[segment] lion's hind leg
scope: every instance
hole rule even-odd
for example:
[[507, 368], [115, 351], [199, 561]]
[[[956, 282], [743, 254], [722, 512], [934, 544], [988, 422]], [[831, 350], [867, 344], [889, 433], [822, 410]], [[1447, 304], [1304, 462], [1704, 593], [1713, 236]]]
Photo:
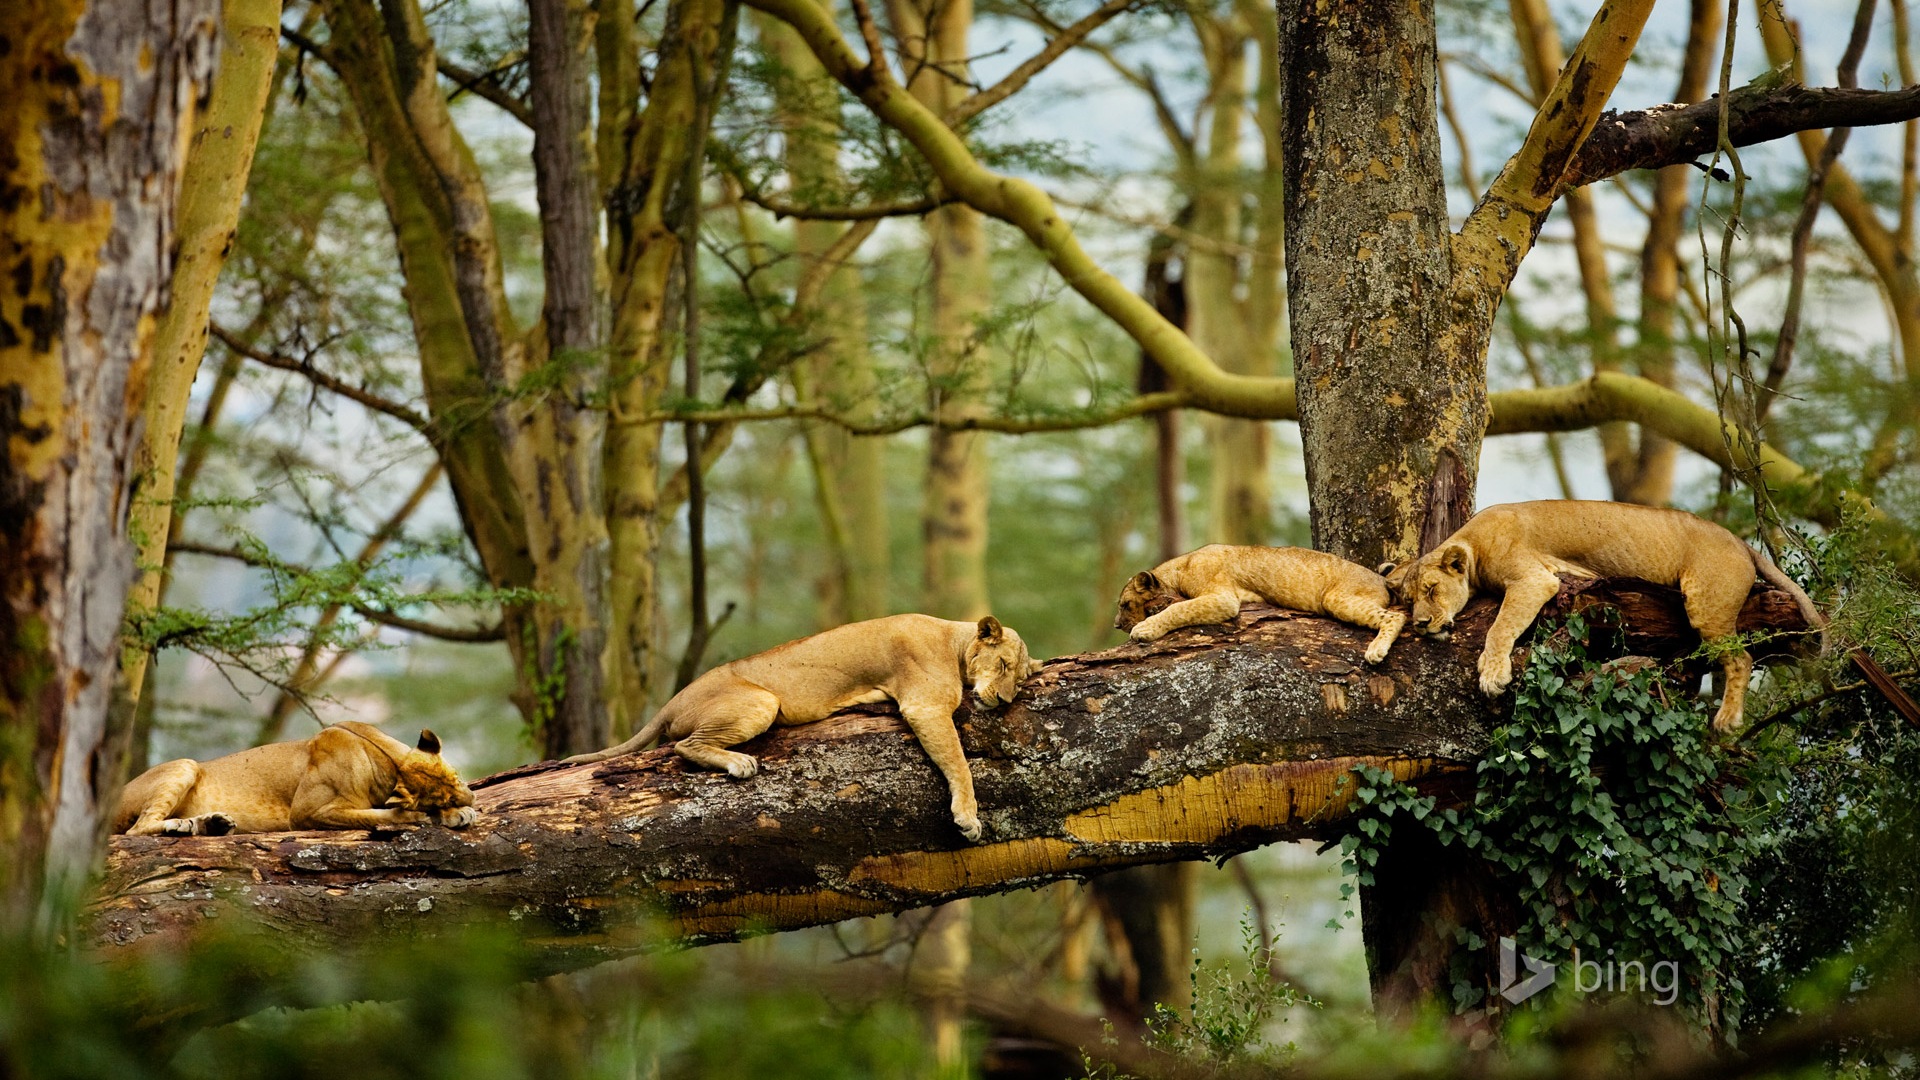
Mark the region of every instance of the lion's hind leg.
[[727, 749], [756, 737], [772, 727], [780, 712], [780, 699], [768, 690], [743, 680], [737, 680], [706, 695], [704, 700], [690, 703], [686, 713], [692, 720], [692, 729], [675, 744], [675, 752], [685, 759], [708, 768], [724, 771], [739, 779], [751, 778], [758, 772], [758, 760], [747, 754]]
[[1370, 596], [1355, 592], [1336, 591], [1329, 594], [1324, 601], [1327, 613], [1344, 622], [1378, 630], [1377, 634], [1365, 651], [1364, 658], [1368, 664], [1379, 664], [1385, 660], [1392, 645], [1403, 629], [1408, 617], [1406, 613], [1387, 606], [1387, 596], [1383, 587], [1378, 596]]
[[126, 817], [134, 804], [139, 808], [123, 831], [131, 835], [197, 835], [192, 818], [182, 819], [171, 817], [184, 802], [202, 777], [199, 763], [190, 759], [179, 759], [156, 766], [130, 783], [123, 799], [121, 817]]

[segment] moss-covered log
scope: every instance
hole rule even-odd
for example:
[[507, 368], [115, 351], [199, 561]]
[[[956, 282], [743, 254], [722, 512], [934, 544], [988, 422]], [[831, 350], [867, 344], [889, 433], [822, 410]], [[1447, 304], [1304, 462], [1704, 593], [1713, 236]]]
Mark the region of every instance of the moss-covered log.
[[[944, 783], [897, 718], [877, 708], [773, 733], [748, 745], [764, 766], [750, 782], [692, 769], [665, 748], [592, 766], [530, 765], [476, 783], [480, 821], [466, 832], [431, 829], [394, 835], [296, 833], [217, 838], [117, 838], [92, 913], [93, 946], [109, 959], [185, 945], [227, 926], [261, 925], [292, 953], [442, 934], [476, 922], [514, 926], [541, 970], [561, 971], [670, 942], [703, 943], [910, 908], [1145, 863], [1229, 855], [1277, 840], [1338, 837], [1346, 810], [1345, 774], [1364, 761], [1451, 796], [1464, 792], [1488, 725], [1507, 707], [1478, 695], [1474, 661], [1495, 606], [1482, 599], [1465, 612], [1450, 642], [1403, 637], [1384, 666], [1370, 670], [1359, 659], [1371, 631], [1297, 613], [1250, 607], [1233, 626], [1188, 628], [1159, 642], [1052, 660], [1009, 708], [957, 714], [989, 834], [984, 844], [968, 845], [951, 826]], [[1558, 602], [1562, 609], [1602, 599], [1622, 607], [1634, 651], [1676, 657], [1694, 648], [1674, 592], [1630, 582], [1571, 583]], [[1763, 589], [1750, 598], [1741, 629], [1799, 628], [1791, 599]]]

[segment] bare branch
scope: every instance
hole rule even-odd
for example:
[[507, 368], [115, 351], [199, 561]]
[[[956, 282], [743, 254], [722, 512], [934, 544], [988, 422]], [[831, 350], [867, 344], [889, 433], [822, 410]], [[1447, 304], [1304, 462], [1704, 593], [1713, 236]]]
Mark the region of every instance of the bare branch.
[[259, 349], [249, 344], [239, 335], [215, 323], [210, 323], [210, 332], [235, 353], [267, 367], [299, 374], [323, 389], [347, 398], [371, 410], [395, 418], [425, 435], [431, 426], [428, 417], [402, 404], [389, 400], [337, 377], [321, 371], [313, 365], [310, 358], [297, 359]]
[[[1851, 127], [1835, 128], [1818, 158], [1810, 167], [1799, 215], [1791, 235], [1789, 292], [1770, 364], [1754, 404], [1757, 421], [1764, 422], [1790, 368], [1799, 330], [1812, 230], [1821, 206], [1826, 178], [1851, 137]], [[1856, 88], [1858, 67], [1872, 24], [1875, 0], [1860, 0], [1852, 33], [1836, 75], [1840, 88]]]
[[[1805, 130], [1834, 127], [1861, 127], [1903, 122], [1920, 117], [1920, 85], [1892, 91], [1794, 86], [1776, 87], [1740, 87], [1728, 94], [1728, 135], [1736, 147], [1775, 140]], [[1563, 176], [1561, 189], [1593, 183], [1628, 170], [1690, 163], [1716, 146], [1720, 102], [1717, 97], [1692, 105], [1666, 105], [1603, 116]]]
[[456, 90], [448, 99], [456, 98], [460, 92], [470, 92], [494, 104], [529, 128], [534, 128], [534, 120], [529, 102], [507, 91], [495, 79], [501, 71], [523, 62], [524, 58], [515, 54], [490, 71], [478, 72], [441, 57], [436, 60], [439, 73], [456, 83]]
[[619, 423], [646, 424], [669, 422], [732, 423], [806, 419], [828, 422], [859, 436], [886, 436], [921, 426], [957, 431], [984, 431], [1015, 434], [1069, 431], [1099, 427], [1188, 405], [1188, 396], [1180, 392], [1168, 391], [1138, 396], [1118, 408], [1049, 417], [1020, 418], [919, 413], [883, 420], [857, 420], [820, 407], [796, 406], [754, 410], [708, 410], [664, 411], [634, 418], [623, 418]]
[[1035, 76], [1097, 29], [1115, 17], [1135, 7], [1142, 0], [1108, 0], [1102, 6], [1059, 32], [1038, 52], [1022, 63], [997, 83], [968, 97], [953, 108], [945, 117], [948, 124], [956, 128], [1020, 90]]
[[895, 217], [921, 216], [959, 200], [949, 194], [943, 194], [916, 199], [849, 207], [828, 207], [798, 204], [744, 189], [739, 196], [742, 200], [773, 213], [776, 218], [793, 218], [803, 220], [842, 221], [864, 221]]

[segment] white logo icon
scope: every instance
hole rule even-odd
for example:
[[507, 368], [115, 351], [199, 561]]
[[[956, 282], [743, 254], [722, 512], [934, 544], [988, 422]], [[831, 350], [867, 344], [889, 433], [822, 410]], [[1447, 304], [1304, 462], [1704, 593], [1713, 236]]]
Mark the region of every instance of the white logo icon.
[[[1554, 983], [1556, 966], [1518, 952], [1516, 939], [1502, 936], [1499, 940], [1499, 971], [1501, 995], [1512, 1004], [1519, 1004]], [[1516, 959], [1524, 963], [1530, 976], [1524, 981], [1518, 980]]]

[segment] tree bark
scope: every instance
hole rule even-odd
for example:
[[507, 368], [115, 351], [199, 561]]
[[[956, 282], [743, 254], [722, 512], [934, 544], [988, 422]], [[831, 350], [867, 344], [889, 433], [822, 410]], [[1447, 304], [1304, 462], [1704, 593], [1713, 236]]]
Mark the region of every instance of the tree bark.
[[[888, 707], [867, 706], [817, 724], [779, 729], [749, 745], [764, 767], [750, 783], [691, 768], [666, 747], [592, 766], [529, 765], [475, 783], [480, 822], [464, 833], [431, 828], [397, 835], [297, 833], [211, 838], [118, 838], [91, 914], [92, 946], [107, 960], [182, 946], [246, 925], [270, 930], [282, 952], [374, 946], [472, 923], [515, 927], [536, 970], [561, 971], [672, 943], [704, 943], [912, 908], [1132, 865], [1226, 855], [1278, 840], [1341, 836], [1348, 795], [1342, 778], [1355, 763], [1373, 763], [1455, 801], [1466, 793], [1487, 726], [1507, 705], [1480, 698], [1474, 661], [1497, 605], [1481, 598], [1463, 613], [1451, 642], [1405, 638], [1380, 669], [1358, 661], [1370, 631], [1321, 618], [1249, 605], [1234, 624], [1186, 629], [1158, 642], [1051, 660], [1008, 708], [956, 713], [988, 825], [987, 843], [968, 845], [951, 828], [942, 780]], [[1634, 582], [1570, 582], [1549, 613], [1606, 601], [1622, 608], [1632, 652], [1680, 657], [1695, 648], [1676, 591]], [[1749, 599], [1740, 630], [1802, 628], [1791, 597], [1761, 588]]]
[[[1432, 4], [1396, 5], [1369, 0], [1341, 0], [1331, 4], [1284, 3], [1280, 9], [1280, 53], [1287, 80], [1283, 125], [1289, 294], [1299, 413], [1315, 547], [1366, 565], [1410, 559], [1434, 547], [1466, 521], [1473, 508], [1480, 447], [1489, 419], [1486, 362], [1494, 315], [1623, 69], [1650, 9], [1650, 0], [1608, 0], [1542, 100], [1525, 140], [1455, 235], [1449, 227], [1439, 143], [1437, 46]], [[1395, 1016], [1444, 985], [1463, 928], [1491, 941], [1499, 928], [1485, 921], [1506, 906], [1476, 867], [1397, 840], [1381, 854], [1374, 885], [1361, 889], [1376, 1012]], [[1410, 881], [1431, 881], [1431, 891], [1409, 890]]]
[[208, 89], [215, 63], [216, 5], [212, 0], [151, 4], [135, 0], [18, 0], [0, 8], [0, 202], [0, 258], [9, 282], [0, 293], [0, 665], [0, 926], [57, 928], [62, 910], [96, 863], [112, 799], [122, 780], [133, 710], [110, 707], [123, 611], [135, 568], [129, 518], [140, 417], [156, 324], [168, 301], [178, 191], [194, 114]]
[[[154, 609], [162, 596], [166, 547], [173, 519], [177, 459], [191, 392], [206, 348], [211, 297], [232, 242], [277, 66], [281, 0], [224, 0], [218, 68], [207, 107], [201, 113], [183, 171], [178, 215], [179, 249], [171, 281], [172, 302], [157, 326], [135, 469], [141, 480], [131, 528], [137, 547], [136, 578], [128, 603], [131, 615]], [[136, 645], [123, 655], [121, 676], [130, 695], [139, 698], [150, 651]]]
[[1286, 81], [1284, 124], [1288, 288], [1300, 421], [1315, 547], [1370, 566], [1419, 554], [1429, 513], [1457, 528], [1471, 510], [1485, 411], [1485, 357], [1448, 350], [1450, 327], [1462, 314], [1446, 302], [1453, 276], [1435, 94], [1437, 51], [1431, 4], [1348, 3], [1282, 6], [1279, 44]]

